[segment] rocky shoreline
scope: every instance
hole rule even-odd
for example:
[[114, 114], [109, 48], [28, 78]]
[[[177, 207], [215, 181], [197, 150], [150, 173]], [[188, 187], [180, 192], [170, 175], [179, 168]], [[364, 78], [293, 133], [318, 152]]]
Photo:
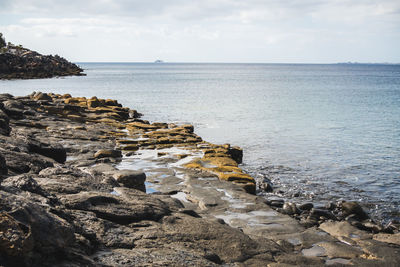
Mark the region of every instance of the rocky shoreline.
[[25, 79], [48, 78], [66, 76], [84, 76], [83, 69], [76, 65], [57, 55], [54, 56], [50, 55], [45, 56], [21, 46], [17, 46], [10, 43], [6, 44], [5, 40], [0, 32], [0, 79]]
[[382, 226], [374, 223], [357, 202], [332, 203], [326, 207], [316, 207], [311, 203], [297, 204], [271, 198], [267, 200], [254, 194], [259, 190], [271, 190], [265, 181], [256, 181], [239, 167], [243, 154], [241, 149], [227, 144], [217, 145], [206, 142], [194, 133], [193, 126], [162, 123], [150, 123], [141, 119], [137, 111], [124, 107], [114, 100], [39, 93], [34, 93], [25, 97], [17, 97], [7, 94], [0, 94], [0, 266], [251, 266], [397, 266], [400, 261], [400, 235], [397, 223]]

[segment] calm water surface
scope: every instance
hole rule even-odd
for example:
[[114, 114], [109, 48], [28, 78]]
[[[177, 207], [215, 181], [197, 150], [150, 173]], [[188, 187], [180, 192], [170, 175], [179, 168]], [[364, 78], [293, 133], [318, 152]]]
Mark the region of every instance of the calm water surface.
[[193, 123], [196, 128], [196, 132], [206, 140], [217, 143], [229, 143], [241, 146], [245, 152], [243, 168], [255, 176], [265, 176], [272, 180], [273, 184], [281, 189], [285, 197], [294, 197], [300, 201], [313, 200], [321, 203], [341, 199], [362, 201], [378, 217], [399, 219], [400, 189], [400, 65], [350, 65], [264, 64], [165, 64], [140, 63], [132, 64], [100, 63], [81, 64], [88, 76], [34, 80], [0, 81], [0, 91], [18, 95], [26, 95], [34, 91], [61, 93], [70, 93], [75, 96], [94, 96], [117, 99], [123, 104], [144, 113], [144, 118], [153, 121]]

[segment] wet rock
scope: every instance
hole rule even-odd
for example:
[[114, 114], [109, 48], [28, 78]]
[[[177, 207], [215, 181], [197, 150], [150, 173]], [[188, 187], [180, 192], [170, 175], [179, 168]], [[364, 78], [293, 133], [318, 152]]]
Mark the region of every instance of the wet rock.
[[264, 177], [262, 178], [260, 179], [262, 180], [258, 180], [258, 187], [261, 191], [269, 193], [269, 192], [273, 192], [273, 189], [272, 184], [270, 180]]
[[298, 208], [303, 211], [308, 211], [310, 210], [315, 206], [311, 203], [303, 203], [305, 204], [298, 205]]
[[383, 229], [382, 227], [370, 221], [365, 221], [367, 222], [364, 222], [356, 224], [356, 226], [360, 229], [368, 231], [374, 233], [378, 233], [382, 231]]
[[122, 170], [113, 174], [114, 179], [119, 183], [125, 187], [137, 189], [141, 191], [146, 192], [145, 185], [144, 183], [146, 179], [146, 176], [144, 172], [137, 171], [131, 170]]
[[336, 209], [337, 209], [337, 205], [335, 203], [331, 202], [327, 203], [324, 207], [324, 208], [332, 211]]
[[109, 150], [104, 149], [97, 151], [94, 155], [94, 157], [100, 159], [98, 158], [103, 158], [110, 157], [115, 158], [122, 157], [122, 154], [120, 150]]
[[353, 202], [342, 202], [340, 205], [344, 215], [347, 216], [353, 214], [355, 214], [359, 219], [360, 220], [368, 219], [369, 217], [360, 205], [359, 203], [355, 202], [351, 201]]
[[286, 202], [283, 206], [282, 208], [283, 212], [284, 212], [289, 215], [299, 214], [300, 212], [298, 208], [297, 208], [295, 203]]
[[266, 200], [266, 204], [270, 205], [271, 207], [282, 208], [284, 204], [284, 200], [282, 199], [274, 199], [272, 200]]
[[336, 221], [337, 219], [335, 215], [329, 211], [326, 210], [313, 208], [310, 212], [311, 212], [310, 215], [312, 216], [316, 216], [323, 217], [327, 219], [335, 220]]

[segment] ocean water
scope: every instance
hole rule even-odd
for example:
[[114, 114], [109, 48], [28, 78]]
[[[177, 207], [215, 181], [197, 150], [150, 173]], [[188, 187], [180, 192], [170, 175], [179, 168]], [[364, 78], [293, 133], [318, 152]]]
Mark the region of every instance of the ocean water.
[[306, 64], [224, 64], [80, 63], [88, 76], [32, 80], [0, 81], [0, 92], [7, 92], [16, 95], [26, 95], [34, 91], [61, 93], [69, 93], [75, 96], [94, 96], [117, 99], [124, 105], [135, 109], [144, 114], [144, 118], [153, 121], [188, 123], [195, 125], [195, 131], [206, 140], [216, 143], [230, 143], [244, 148], [244, 169], [253, 175], [270, 179], [282, 196], [299, 201], [314, 201], [321, 204], [334, 200], [360, 200], [376, 218], [391, 219], [400, 219], [400, 65], [370, 65], [336, 64], [328, 65]]

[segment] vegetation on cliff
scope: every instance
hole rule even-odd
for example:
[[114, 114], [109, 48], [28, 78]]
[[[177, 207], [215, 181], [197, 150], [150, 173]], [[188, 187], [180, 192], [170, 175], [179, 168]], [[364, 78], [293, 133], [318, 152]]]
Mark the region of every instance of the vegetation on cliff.
[[49, 78], [59, 76], [81, 75], [85, 75], [80, 67], [73, 63], [69, 62], [65, 59], [57, 55], [54, 56], [50, 55], [46, 56], [18, 45], [18, 46], [6, 41], [2, 34], [0, 32], [0, 79], [21, 79], [44, 78]]

